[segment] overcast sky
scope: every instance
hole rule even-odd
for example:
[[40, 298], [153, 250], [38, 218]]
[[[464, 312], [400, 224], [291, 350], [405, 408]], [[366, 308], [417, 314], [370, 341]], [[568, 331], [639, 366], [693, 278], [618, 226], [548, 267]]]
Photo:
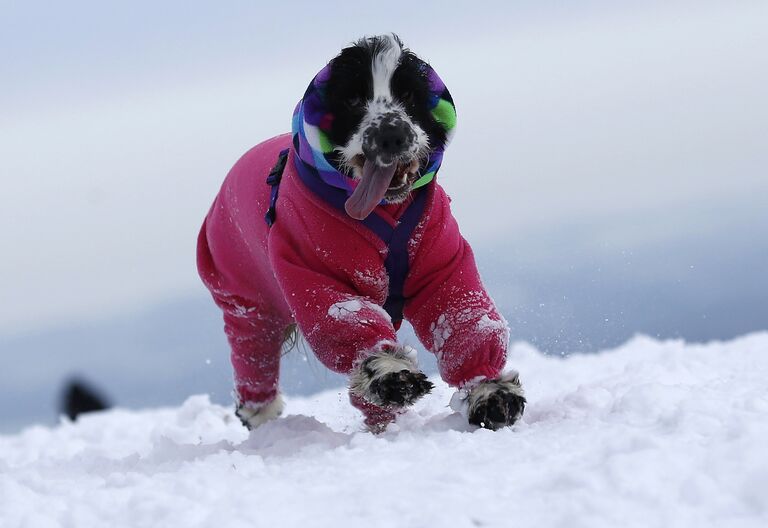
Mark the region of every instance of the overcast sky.
[[201, 290], [194, 266], [194, 236], [228, 168], [253, 144], [289, 129], [292, 109], [313, 75], [348, 42], [364, 34], [396, 31], [415, 52], [431, 62], [453, 93], [458, 109], [458, 130], [439, 177], [451, 195], [464, 235], [479, 248], [528, 248], [522, 255], [547, 263], [552, 251], [534, 243], [541, 233], [557, 233], [579, 224], [592, 225], [589, 242], [635, 248], [696, 233], [727, 233], [728, 223], [766, 214], [768, 154], [768, 3], [762, 2], [537, 2], [388, 2], [385, 7], [367, 3], [283, 2], [263, 8], [252, 2], [53, 2], [2, 2], [0, 53], [0, 333], [18, 333], [46, 326], [104, 317]]

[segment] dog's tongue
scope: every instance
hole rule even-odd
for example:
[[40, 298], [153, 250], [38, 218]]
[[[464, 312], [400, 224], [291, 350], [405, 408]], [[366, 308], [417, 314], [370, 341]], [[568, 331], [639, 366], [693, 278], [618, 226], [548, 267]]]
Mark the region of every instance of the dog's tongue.
[[359, 183], [351, 195], [345, 203], [345, 209], [348, 215], [359, 220], [364, 220], [375, 208], [384, 197], [397, 167], [397, 163], [393, 163], [385, 167], [381, 167], [371, 162], [366, 159], [364, 164], [362, 177]]

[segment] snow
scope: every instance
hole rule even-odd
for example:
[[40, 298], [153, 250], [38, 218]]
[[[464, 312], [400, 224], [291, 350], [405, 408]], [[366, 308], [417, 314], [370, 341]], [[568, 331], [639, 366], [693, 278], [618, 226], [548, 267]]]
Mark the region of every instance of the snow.
[[435, 353], [440, 353], [445, 342], [453, 333], [452, 329], [447, 319], [445, 314], [441, 314], [438, 318], [436, 322], [434, 322], [429, 326], [432, 333]]
[[365, 309], [375, 312], [387, 320], [391, 320], [389, 314], [380, 306], [362, 297], [352, 297], [352, 298], [332, 304], [327, 311], [328, 316], [338, 320], [359, 319], [358, 312]]
[[484, 330], [489, 330], [493, 332], [506, 332], [508, 328], [508, 324], [503, 320], [495, 320], [490, 318], [488, 314], [484, 314], [481, 318], [477, 323], [477, 330], [483, 331]]
[[346, 318], [350, 315], [360, 311], [363, 307], [361, 300], [357, 299], [352, 299], [350, 300], [344, 301], [332, 304], [329, 308], [328, 315], [336, 319], [341, 319]]
[[377, 293], [380, 297], [385, 298], [387, 294], [389, 281], [387, 273], [382, 269], [364, 269], [360, 270], [353, 270], [352, 273], [355, 285], [359, 286], [359, 289], [372, 291]]
[[181, 407], [140, 411], [116, 410], [82, 417], [77, 423], [63, 422], [55, 428], [36, 426], [0, 439], [0, 524], [3, 528], [172, 527], [379, 527], [513, 527], [757, 527], [768, 526], [768, 332], [702, 345], [638, 337], [615, 350], [563, 358], [542, 355], [526, 343], [514, 345], [507, 367], [519, 370], [529, 402], [523, 421], [513, 428], [494, 432], [473, 429], [447, 407], [452, 391], [438, 382], [437, 388], [379, 437], [361, 431], [361, 417], [350, 407], [342, 389], [287, 401], [287, 415], [248, 434], [226, 408], [211, 404], [206, 396], [192, 396]]

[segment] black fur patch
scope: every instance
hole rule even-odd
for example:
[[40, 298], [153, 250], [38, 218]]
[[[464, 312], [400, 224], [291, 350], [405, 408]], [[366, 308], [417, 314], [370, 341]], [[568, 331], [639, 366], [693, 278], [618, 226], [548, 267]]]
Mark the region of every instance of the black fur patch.
[[373, 91], [373, 81], [371, 72], [372, 64], [372, 57], [371, 52], [366, 46], [354, 45], [343, 49], [339, 55], [330, 62], [331, 72], [326, 85], [325, 103], [333, 118], [330, 129], [326, 131], [330, 140], [334, 145], [341, 146], [347, 144], [364, 117], [367, 103], [372, 97]]
[[404, 369], [399, 372], [393, 372], [380, 377], [374, 377], [374, 371], [364, 363], [363, 370], [371, 379], [370, 391], [377, 396], [383, 407], [401, 407], [413, 404], [416, 400], [429, 393], [434, 387], [425, 374]]
[[468, 420], [470, 424], [492, 430], [496, 430], [506, 426], [512, 425], [522, 414], [524, 411], [526, 400], [525, 398], [511, 392], [503, 387], [499, 387], [496, 391], [483, 401], [478, 403], [470, 414]]
[[411, 119], [425, 131], [429, 139], [430, 148], [434, 150], [444, 149], [447, 137], [447, 133], [443, 126], [432, 116], [429, 106], [430, 99], [429, 85], [425, 63], [409, 50], [405, 49], [401, 55], [400, 62], [392, 77], [391, 88], [394, 99], [402, 103]]

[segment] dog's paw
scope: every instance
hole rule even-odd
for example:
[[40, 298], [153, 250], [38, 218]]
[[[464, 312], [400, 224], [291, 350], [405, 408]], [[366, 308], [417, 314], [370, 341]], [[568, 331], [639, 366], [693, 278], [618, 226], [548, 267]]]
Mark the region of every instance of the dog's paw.
[[469, 423], [486, 429], [495, 430], [514, 424], [523, 414], [526, 402], [517, 372], [512, 372], [495, 379], [482, 381], [468, 389], [460, 399], [464, 404], [464, 409]]
[[384, 406], [406, 406], [411, 404], [431, 391], [434, 385], [428, 380], [426, 375], [420, 372], [414, 372], [407, 370], [402, 370], [398, 372], [391, 372], [372, 380], [370, 390]]
[[284, 401], [279, 393], [274, 400], [267, 402], [260, 403], [250, 402], [241, 402], [237, 403], [235, 413], [242, 423], [247, 429], [252, 430], [265, 423], [280, 416], [284, 408]]
[[354, 394], [375, 405], [385, 408], [396, 408], [410, 405], [423, 396], [429, 393], [434, 387], [424, 374], [417, 369], [415, 358], [415, 352], [408, 347], [388, 346], [371, 354], [357, 365], [350, 376], [350, 391]]

